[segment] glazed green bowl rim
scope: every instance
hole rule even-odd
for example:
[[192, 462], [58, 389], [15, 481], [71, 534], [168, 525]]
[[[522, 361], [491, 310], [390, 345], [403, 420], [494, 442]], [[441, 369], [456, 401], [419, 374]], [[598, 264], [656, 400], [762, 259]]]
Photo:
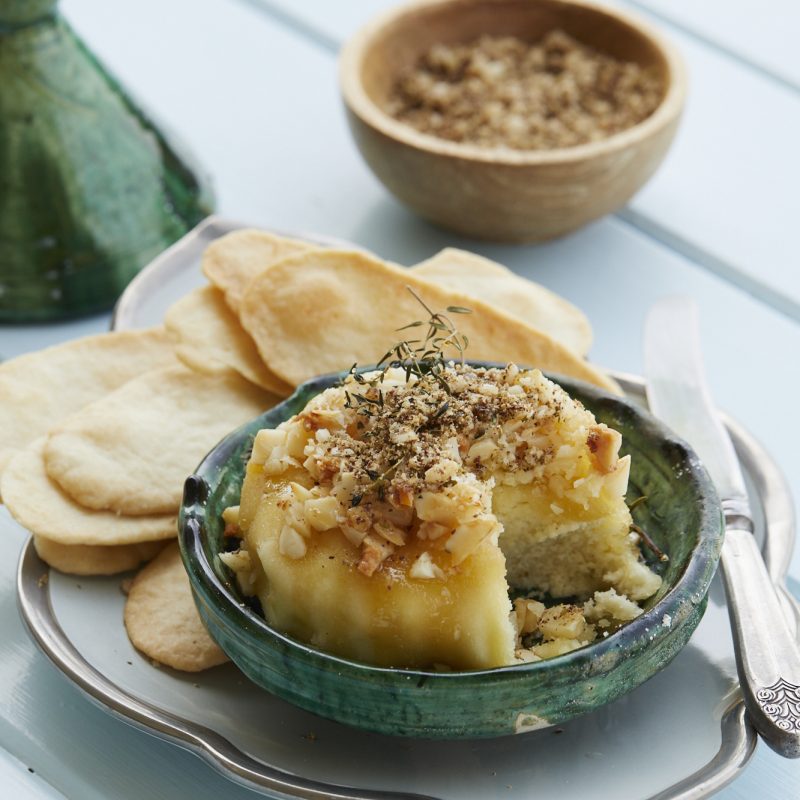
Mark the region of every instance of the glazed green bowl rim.
[[[345, 669], [354, 677], [383, 676], [446, 682], [485, 677], [532, 675], [599, 659], [616, 649], [621, 639], [635, 641], [666, 617], [674, 617], [687, 595], [699, 604], [706, 595], [717, 568], [724, 534], [721, 506], [714, 485], [696, 453], [686, 442], [648, 412], [625, 397], [617, 396], [578, 379], [551, 373], [546, 376], [570, 392], [572, 387], [599, 404], [618, 405], [634, 415], [640, 428], [648, 437], [667, 443], [681, 453], [685, 468], [680, 478], [694, 482], [700, 501], [700, 520], [696, 542], [686, 565], [674, 583], [654, 605], [607, 637], [567, 653], [538, 661], [475, 670], [443, 671], [395, 667], [381, 667], [331, 654], [295, 639], [271, 627], [266, 620], [238, 598], [232, 588], [220, 579], [206, 556], [203, 544], [206, 502], [209, 488], [219, 484], [220, 458], [226, 462], [243, 440], [261, 427], [273, 427], [291, 416], [281, 415], [301, 395], [312, 396], [339, 382], [349, 371], [342, 371], [316, 377], [298, 386], [293, 394], [263, 414], [234, 430], [207, 454], [194, 473], [186, 479], [179, 519], [179, 542], [181, 554], [193, 591], [201, 601], [218, 610], [228, 625], [234, 624], [261, 648], [273, 642], [280, 648], [287, 648], [306, 660], [329, 669]], [[500, 362], [468, 361], [470, 365], [478, 367], [505, 367]]]

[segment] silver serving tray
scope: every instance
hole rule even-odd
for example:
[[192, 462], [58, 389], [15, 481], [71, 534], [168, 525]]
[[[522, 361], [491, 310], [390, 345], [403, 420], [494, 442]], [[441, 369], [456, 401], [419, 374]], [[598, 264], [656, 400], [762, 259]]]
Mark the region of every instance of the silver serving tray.
[[[167, 709], [140, 696], [122, 682], [112, 680], [91, 664], [84, 642], [68, 636], [58, 619], [59, 598], [50, 589], [64, 577], [54, 573], [51, 580], [42, 580], [50, 571], [38, 557], [30, 540], [23, 549], [18, 568], [18, 599], [22, 616], [35, 642], [55, 666], [93, 702], [129, 724], [196, 753], [229, 779], [276, 798], [328, 798], [338, 800], [383, 800], [429, 796], [407, 792], [350, 788], [339, 783], [306, 778], [293, 769], [282, 769], [245, 753], [245, 749], [209, 725]], [[765, 562], [796, 634], [800, 629], [800, 605], [790, 596], [784, 582], [794, 543], [793, 507], [787, 483], [776, 465], [760, 444], [737, 423], [725, 418], [751, 490]], [[189, 289], [204, 282], [196, 266], [203, 248], [212, 240], [242, 225], [210, 217], [141, 272], [119, 301], [113, 324], [117, 328], [140, 327], [159, 322], [166, 308]], [[718, 752], [706, 764], [669, 787], [640, 800], [698, 800], [719, 790], [738, 775], [754, 753], [757, 741], [737, 689], [720, 715], [721, 743]], [[644, 382], [633, 375], [613, 375], [632, 398], [645, 405]], [[321, 244], [335, 244], [333, 240], [305, 237]], [[350, 730], [338, 725], [343, 741], [348, 738]], [[620, 786], [614, 797], [625, 797]]]

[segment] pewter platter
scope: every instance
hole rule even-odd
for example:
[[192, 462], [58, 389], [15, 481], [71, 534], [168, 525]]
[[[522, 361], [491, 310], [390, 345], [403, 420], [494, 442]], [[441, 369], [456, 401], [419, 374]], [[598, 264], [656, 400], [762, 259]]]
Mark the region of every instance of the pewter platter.
[[[18, 573], [18, 596], [22, 614], [35, 641], [58, 669], [93, 701], [124, 721], [198, 754], [225, 776], [275, 798], [380, 798], [420, 796], [464, 800], [558, 796], [562, 800], [591, 797], [603, 800], [693, 800], [711, 795], [738, 775], [754, 752], [756, 742], [740, 697], [722, 587], [715, 578], [706, 615], [688, 646], [655, 678], [604, 709], [558, 728], [493, 740], [442, 742], [401, 740], [349, 729], [293, 707], [253, 686], [231, 664], [193, 676], [154, 667], [131, 647], [123, 630], [120, 578], [80, 579], [48, 571], [29, 542], [22, 552]], [[121, 298], [115, 317], [116, 328], [142, 327], [159, 322], [170, 302], [203, 283], [198, 258], [209, 241], [241, 225], [211, 217], [142, 272]], [[782, 585], [794, 542], [792, 507], [785, 481], [767, 453], [738, 424], [726, 419], [748, 479], [768, 569], [781, 594], [787, 614], [797, 630], [800, 611]], [[643, 382], [632, 376], [616, 375], [628, 393], [643, 402]], [[306, 237], [319, 243], [333, 243], [319, 237]]]

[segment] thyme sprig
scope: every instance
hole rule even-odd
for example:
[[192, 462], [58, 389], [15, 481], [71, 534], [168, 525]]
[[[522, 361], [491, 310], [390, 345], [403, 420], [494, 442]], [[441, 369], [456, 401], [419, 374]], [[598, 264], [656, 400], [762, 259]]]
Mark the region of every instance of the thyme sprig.
[[[409, 292], [429, 314], [428, 321], [418, 320], [398, 329], [400, 331], [427, 325], [426, 337], [422, 340], [406, 340], [396, 343], [379, 361], [377, 366], [387, 365], [384, 370], [389, 367], [401, 367], [405, 369], [407, 381], [413, 373], [419, 378], [429, 375], [450, 395], [449, 387], [443, 376], [446, 366], [445, 351], [449, 348], [456, 349], [459, 360], [463, 363], [465, 350], [469, 347], [468, 337], [460, 332], [450, 318], [446, 314], [433, 311], [411, 287], [407, 286]], [[452, 314], [471, 314], [471, 309], [458, 306], [448, 306], [446, 311]]]
[[648, 500], [648, 495], [641, 495], [630, 503], [628, 506], [629, 511], [631, 511]]
[[[368, 379], [358, 371], [357, 364], [353, 364], [348, 373], [362, 389], [358, 391], [352, 389], [346, 391], [345, 407], [355, 409], [358, 414], [372, 416], [385, 405], [382, 390], [378, 388], [390, 368], [400, 368], [405, 370], [407, 382], [413, 375], [421, 380], [429, 376], [449, 395], [451, 391], [445, 376], [447, 364], [446, 351], [453, 348], [458, 354], [459, 360], [463, 363], [465, 350], [469, 347], [468, 337], [460, 332], [447, 314], [433, 311], [411, 286], [405, 287], [429, 315], [428, 320], [417, 320], [397, 329], [397, 332], [427, 326], [425, 339], [404, 339], [394, 344], [377, 363], [378, 371]], [[446, 310], [451, 314], [471, 314], [471, 309], [458, 306], [448, 306]], [[435, 413], [435, 418], [441, 416], [447, 409], [443, 406]]]
[[660, 562], [664, 563], [669, 561], [669, 556], [660, 549], [646, 531], [640, 526], [633, 522], [630, 529], [641, 537], [645, 544], [656, 556]]
[[[636, 523], [631, 523], [631, 530], [637, 534], [642, 539], [644, 543], [657, 557], [662, 562], [669, 562], [669, 556], [663, 552], [644, 529]], [[631, 511], [640, 505], [646, 503], [648, 499], [648, 495], [642, 495], [631, 502], [628, 506], [629, 511]]]
[[368, 475], [371, 479], [371, 483], [366, 486], [362, 491], [354, 493], [351, 498], [351, 507], [355, 507], [359, 505], [365, 494], [373, 492], [377, 495], [380, 501], [384, 501], [387, 484], [391, 479], [396, 471], [405, 462], [405, 457], [401, 457], [395, 461], [381, 474], [371, 470], [367, 470]]

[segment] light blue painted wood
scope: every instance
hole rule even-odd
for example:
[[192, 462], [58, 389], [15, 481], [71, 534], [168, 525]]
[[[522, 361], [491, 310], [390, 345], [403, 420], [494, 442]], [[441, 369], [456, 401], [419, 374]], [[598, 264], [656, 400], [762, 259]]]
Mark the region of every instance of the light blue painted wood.
[[28, 767], [5, 751], [0, 749], [0, 789], [4, 797], [13, 798], [13, 800], [65, 800], [64, 796], [36, 774], [33, 767]]
[[[265, 225], [335, 235], [365, 244], [385, 256], [409, 264], [457, 240], [419, 221], [390, 199], [367, 171], [352, 146], [339, 107], [333, 58], [319, 44], [276, 25], [266, 14], [230, 0], [175, 0], [168, 4], [147, 0], [127, 5], [123, 16], [115, 5], [89, 0], [65, 0], [63, 8], [105, 59], [195, 150], [216, 179], [222, 212]], [[800, 457], [793, 425], [799, 377], [792, 358], [800, 348], [798, 326], [619, 220], [605, 220], [568, 239], [539, 247], [509, 248], [481, 246], [477, 249], [564, 294], [587, 311], [596, 329], [595, 360], [618, 369], [638, 371], [640, 326], [645, 307], [658, 295], [676, 291], [690, 291], [700, 302], [707, 365], [716, 399], [764, 441], [790, 477], [796, 496], [800, 485]], [[176, 800], [255, 797], [224, 780], [194, 757], [132, 729], [92, 706], [41, 658], [23, 632], [14, 607], [12, 574], [20, 539], [0, 536], [0, 746], [69, 798], [168, 798]], [[718, 795], [725, 800], [784, 800], [800, 792], [800, 765], [779, 759], [762, 747], [744, 777]], [[66, 326], [0, 328], [0, 352], [6, 356], [105, 326], [105, 318]], [[337, 3], [335, 13], [346, 21], [362, 14], [364, 6]], [[53, 797], [31, 783], [32, 798]], [[756, 209], [759, 225], [771, 211], [764, 205]], [[324, 15], [327, 5], [320, 2], [310, 21]], [[796, 555], [792, 574], [800, 579], [800, 562]]]
[[630, 0], [625, 0], [626, 4], [646, 10], [685, 29], [689, 33], [706, 42], [709, 46], [719, 48], [736, 59], [746, 62], [754, 69], [763, 71], [775, 80], [800, 91], [800, 54], [797, 46], [800, 29], [800, 5], [794, 0], [760, 0], [756, 3], [750, 0]]
[[800, 258], [796, 243], [796, 222], [800, 209], [796, 188], [800, 177], [800, 94], [679, 32], [665, 29], [680, 49], [688, 66], [690, 84], [685, 114], [675, 142], [660, 171], [632, 200], [622, 215], [699, 263], [800, 321]]

